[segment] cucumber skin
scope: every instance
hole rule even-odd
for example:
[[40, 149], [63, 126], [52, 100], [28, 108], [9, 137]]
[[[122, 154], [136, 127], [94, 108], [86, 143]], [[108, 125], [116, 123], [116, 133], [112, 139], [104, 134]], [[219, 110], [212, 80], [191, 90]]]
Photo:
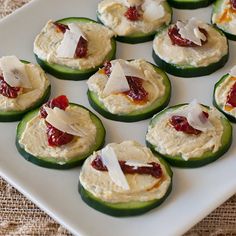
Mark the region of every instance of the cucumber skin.
[[152, 110], [145, 113], [138, 114], [132, 115], [123, 115], [113, 114], [111, 113], [107, 110], [105, 110], [102, 108], [94, 101], [93, 96], [97, 98], [95, 99], [98, 99], [96, 94], [93, 92], [88, 90], [87, 93], [88, 99], [90, 104], [93, 108], [95, 110], [99, 113], [104, 117], [108, 119], [123, 122], [134, 122], [150, 118], [151, 117], [158, 112], [165, 108], [169, 103], [171, 96], [171, 89], [172, 91], [171, 84], [169, 78], [166, 74], [166, 73], [156, 66], [152, 64], [153, 67], [161, 71], [164, 75], [164, 79], [166, 84], [166, 88], [169, 90], [167, 96], [166, 100], [159, 106]]
[[214, 87], [213, 98], [213, 105], [228, 118], [231, 122], [236, 123], [236, 117], [235, 117], [232, 115], [231, 115], [223, 110], [223, 109], [216, 101], [215, 97], [215, 93], [217, 86], [223, 82], [229, 75], [230, 74], [224, 74], [226, 75], [222, 76], [220, 80], [216, 83]]
[[[116, 36], [115, 39], [120, 42], [130, 44], [135, 44], [142, 43], [146, 42], [151, 41], [153, 40], [157, 31], [153, 32], [151, 32], [146, 34], [142, 33], [138, 36], [133, 35], [127, 36]], [[171, 18], [169, 22], [163, 26], [158, 29], [158, 33], [160, 31], [167, 26], [172, 22], [173, 12], [173, 11], [167, 1], [166, 3], [167, 7], [171, 15]], [[100, 15], [97, 10], [97, 21], [103, 24], [102, 20], [100, 19]]]
[[[151, 149], [153, 153], [161, 156], [165, 160], [172, 166], [183, 168], [195, 168], [203, 166], [215, 161], [221, 157], [221, 156], [227, 152], [230, 147], [232, 143], [232, 126], [228, 120], [226, 119], [228, 118], [222, 118], [223, 120], [227, 122], [228, 128], [230, 133], [228, 137], [227, 143], [222, 147], [215, 153], [211, 153], [211, 154], [205, 157], [204, 155], [200, 157], [191, 158], [187, 161], [184, 160], [180, 155], [175, 157], [167, 155], [162, 154], [155, 150], [155, 146], [146, 140], [146, 145]], [[160, 115], [170, 108], [177, 108], [187, 104], [182, 104], [174, 106], [173, 106], [166, 109], [159, 113], [155, 116], [153, 118], [150, 122], [149, 127], [152, 123], [152, 122], [156, 117], [156, 116]], [[206, 155], [209, 153], [205, 154]]]
[[[21, 154], [23, 158], [30, 162], [39, 166], [48, 168], [53, 169], [69, 169], [77, 166], [82, 165], [86, 158], [94, 152], [95, 150], [89, 151], [90, 152], [86, 154], [86, 157], [85, 154], [82, 154], [83, 158], [77, 158], [77, 160], [68, 162], [68, 163], [63, 164], [59, 164], [55, 162], [50, 162], [39, 158], [25, 151], [25, 149], [20, 145], [18, 140], [20, 139], [19, 135], [19, 131], [21, 122], [20, 122], [17, 127], [17, 133], [15, 142], [17, 150]], [[103, 148], [105, 142], [105, 138], [106, 132], [104, 127], [100, 119], [94, 114], [86, 108], [80, 105], [71, 103], [70, 104], [79, 106], [89, 111], [91, 116], [92, 116], [99, 122], [101, 126], [99, 128], [101, 129], [99, 133], [99, 135], [102, 135], [102, 141], [96, 145], [96, 150]], [[36, 109], [33, 111], [32, 112], [36, 111]]]
[[171, 192], [172, 188], [172, 183], [173, 173], [171, 169], [167, 163], [161, 158], [159, 156], [159, 159], [163, 165], [164, 165], [167, 170], [168, 175], [170, 176], [171, 180], [170, 184], [165, 194], [162, 198], [146, 202], [140, 202], [140, 206], [133, 208], [129, 208], [129, 205], [133, 203], [132, 202], [126, 203], [127, 205], [127, 209], [123, 206], [119, 206], [119, 203], [114, 204], [110, 203], [108, 203], [97, 198], [89, 192], [85, 190], [81, 183], [79, 182], [78, 190], [81, 196], [82, 200], [86, 203], [91, 207], [101, 212], [112, 216], [119, 217], [123, 217], [139, 215], [149, 211], [158, 206], [162, 204], [167, 198]]
[[0, 122], [12, 122], [21, 120], [24, 115], [31, 110], [32, 110], [42, 105], [43, 103], [47, 102], [50, 96], [51, 92], [51, 85], [49, 85], [42, 97], [31, 106], [25, 110], [23, 111], [14, 111], [4, 112], [0, 112]]
[[[93, 68], [82, 70], [78, 70], [56, 64], [51, 64], [46, 61], [41, 59], [35, 54], [34, 53], [37, 62], [45, 71], [59, 79], [64, 80], [75, 80], [73, 81], [85, 80], [89, 78], [92, 75], [101, 67], [103, 63]], [[57, 21], [57, 22], [61, 23], [74, 22], [78, 21], [83, 22], [99, 23], [91, 19], [83, 17], [70, 17], [68, 18], [64, 18]], [[115, 59], [116, 55], [116, 42], [114, 38], [111, 38], [111, 42], [112, 48], [110, 52], [109, 52], [104, 60], [104, 61], [109, 60]], [[54, 69], [54, 65], [59, 66], [62, 71], [64, 69], [62, 68], [74, 70], [72, 71], [74, 72], [58, 71], [55, 67]]]
[[182, 1], [168, 0], [168, 2], [170, 5], [171, 6], [178, 9], [192, 9], [203, 8], [208, 6], [214, 2], [215, 0], [196, 1]]

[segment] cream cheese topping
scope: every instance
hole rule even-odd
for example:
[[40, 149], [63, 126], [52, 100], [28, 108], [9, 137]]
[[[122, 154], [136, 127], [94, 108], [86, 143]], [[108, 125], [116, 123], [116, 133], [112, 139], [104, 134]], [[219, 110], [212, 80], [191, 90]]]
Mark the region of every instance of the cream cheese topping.
[[[202, 156], [205, 152], [210, 151], [214, 153], [218, 151], [221, 146], [221, 138], [223, 134], [223, 126], [221, 122], [221, 114], [214, 108], [207, 109], [203, 108], [209, 115], [208, 119], [214, 128], [215, 129], [210, 129], [197, 135], [190, 135], [180, 131], [177, 131], [170, 125], [169, 120], [174, 111], [166, 112], [161, 115], [158, 119], [154, 126], [149, 126], [148, 131], [146, 136], [146, 140], [155, 146], [156, 151], [164, 155], [177, 156], [181, 155], [183, 159], [187, 160], [191, 158], [198, 157]], [[178, 109], [179, 111], [183, 110], [187, 106], [184, 106]]]
[[45, 158], [54, 158], [62, 164], [72, 159], [75, 157], [87, 152], [93, 144], [94, 144], [97, 130], [91, 119], [88, 111], [80, 107], [70, 105], [66, 110], [71, 117], [76, 117], [77, 121], [77, 125], [82, 127], [84, 132], [86, 132], [86, 135], [81, 137], [74, 136], [73, 140], [67, 144], [57, 147], [52, 147], [48, 145], [47, 137], [46, 132], [47, 126], [46, 128], [45, 120], [38, 115], [34, 116], [27, 124], [25, 129], [21, 136], [19, 142], [21, 146], [25, 149], [25, 151], [35, 156]]
[[43, 96], [46, 90], [49, 86], [50, 84], [48, 79], [46, 76], [45, 72], [37, 65], [31, 64], [32, 63], [28, 64], [25, 64], [25, 69], [26, 73], [31, 85], [31, 88], [22, 88], [16, 98], [9, 98], [4, 96], [0, 94], [0, 111], [6, 112], [11, 111], [22, 111], [28, 108]]
[[[103, 23], [114, 31], [117, 35], [121, 36], [125, 36], [130, 35], [136, 33], [145, 33], [145, 34], [157, 31], [159, 28], [165, 24], [168, 25], [171, 20], [171, 13], [167, 11], [168, 7], [165, 2], [161, 2], [160, 5], [163, 9], [158, 13], [163, 13], [163, 17], [154, 19], [149, 17], [153, 15], [150, 8], [148, 8], [148, 4], [153, 4], [152, 1], [147, 1], [150, 2], [144, 6], [147, 12], [146, 15], [148, 17], [144, 17], [140, 20], [136, 21], [131, 21], [127, 19], [124, 15], [128, 8], [127, 2], [123, 0], [104, 0], [98, 4], [98, 11], [99, 17]], [[156, 3], [155, 6], [156, 8]]]
[[49, 63], [57, 64], [75, 69], [86, 69], [93, 68], [103, 63], [104, 59], [111, 50], [112, 49], [111, 40], [114, 34], [113, 32], [100, 24], [96, 23], [87, 23], [75, 22], [78, 26], [85, 35], [88, 42], [88, 53], [86, 57], [82, 58], [72, 58], [58, 57], [57, 50], [61, 43], [63, 39], [63, 33], [59, 31], [50, 19], [44, 27], [41, 32], [36, 38], [34, 42], [34, 52], [40, 59], [45, 60]]
[[80, 182], [85, 189], [90, 192], [96, 197], [104, 201], [115, 203], [118, 202], [143, 201], [147, 201], [151, 200], [158, 199], [164, 196], [171, 182], [171, 178], [167, 173], [166, 169], [152, 153], [148, 148], [144, 147], [138, 143], [134, 141], [125, 141], [119, 144], [113, 143], [106, 145], [113, 148], [116, 153], [118, 160], [122, 160], [127, 161], [131, 160], [139, 162], [156, 162], [160, 164], [163, 172], [163, 176], [157, 179], [150, 175], [130, 174], [126, 174], [125, 176], [129, 185], [129, 189], [125, 189], [115, 184], [111, 179], [107, 171], [99, 171], [95, 169], [91, 166], [92, 161], [96, 158], [96, 156], [101, 154], [101, 151], [96, 152], [88, 158], [86, 160], [82, 168], [80, 175]]
[[160, 58], [168, 63], [176, 64], [180, 66], [192, 66], [196, 67], [203, 66], [208, 66], [208, 65], [219, 61], [223, 56], [227, 54], [228, 50], [227, 38], [211, 26], [207, 24], [204, 24], [200, 26], [207, 31], [207, 41], [204, 45], [197, 47], [182, 47], [177, 45], [173, 45], [168, 35], [168, 29], [163, 30], [161, 33], [156, 36], [153, 43], [153, 47], [154, 51]]
[[135, 103], [129, 98], [125, 95], [121, 93], [115, 94], [111, 94], [106, 97], [103, 92], [109, 78], [104, 74], [102, 70], [99, 71], [89, 78], [87, 82], [90, 91], [92, 91], [96, 93], [99, 99], [104, 105], [108, 111], [114, 114], [118, 114], [129, 113], [146, 107], [151, 105], [157, 99], [162, 97], [165, 93], [165, 86], [163, 82], [163, 78], [156, 72], [152, 65], [144, 60], [135, 60], [130, 62], [119, 59], [121, 64], [126, 63], [131, 65], [142, 71], [145, 77], [143, 81], [143, 85], [144, 89], [148, 92], [148, 101], [143, 104], [139, 104]]
[[225, 112], [235, 117], [236, 117], [236, 108], [230, 107], [230, 109], [226, 109], [227, 97], [231, 88], [233, 87], [234, 83], [236, 83], [236, 77], [234, 77], [230, 75], [228, 75], [224, 80], [223, 82], [218, 85], [215, 91], [215, 98], [216, 102], [224, 111]]

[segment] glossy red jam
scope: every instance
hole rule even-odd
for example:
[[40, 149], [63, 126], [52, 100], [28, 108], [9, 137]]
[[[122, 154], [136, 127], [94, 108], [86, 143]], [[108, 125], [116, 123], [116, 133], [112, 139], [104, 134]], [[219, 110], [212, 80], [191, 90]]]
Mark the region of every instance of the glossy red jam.
[[63, 132], [57, 129], [50, 124], [49, 123], [45, 123], [47, 124], [47, 128], [46, 132], [48, 140], [48, 145], [51, 146], [59, 146], [64, 145], [72, 141], [72, 140], [74, 136], [70, 134]]
[[[119, 161], [120, 166], [124, 174], [143, 174], [150, 175], [156, 178], [158, 178], [162, 177], [162, 171], [161, 167], [158, 163], [154, 162], [146, 163], [152, 165], [152, 167], [135, 167], [127, 165], [125, 161]], [[91, 164], [94, 169], [101, 171], [107, 171], [107, 167], [104, 165], [100, 156], [97, 156], [92, 162]]]
[[127, 11], [126, 11], [124, 15], [127, 19], [131, 21], [135, 21], [139, 20], [141, 16], [137, 7], [133, 6], [135, 7], [129, 7]]
[[19, 90], [20, 92], [20, 88], [18, 87], [11, 87], [11, 86], [7, 84], [2, 75], [0, 75], [0, 94], [6, 97], [11, 98], [16, 98], [18, 95]]
[[[168, 30], [168, 34], [170, 38], [173, 45], [176, 45], [184, 47], [194, 47], [199, 46], [197, 45], [191, 41], [187, 39], [182, 38], [179, 32], [179, 30], [177, 26], [175, 24], [174, 26], [169, 28]], [[200, 29], [202, 28], [198, 29], [207, 37], [207, 33], [205, 29]], [[206, 43], [208, 41], [206, 40], [204, 41], [202, 40], [201, 39], [202, 45]]]
[[75, 58], [82, 58], [87, 56], [88, 45], [88, 41], [82, 37], [80, 37], [79, 41], [76, 48], [75, 54]]
[[227, 97], [227, 102], [225, 103], [231, 106], [236, 107], [236, 81], [233, 86], [230, 90]]
[[42, 118], [46, 118], [47, 117], [47, 113], [45, 109], [43, 108], [46, 107], [52, 108], [57, 107], [63, 110], [65, 110], [69, 105], [69, 103], [68, 98], [64, 95], [60, 95], [62, 96], [59, 96], [49, 101], [42, 106], [41, 106], [40, 110], [40, 114]]
[[52, 23], [57, 27], [57, 29], [63, 33], [67, 32], [65, 31], [68, 30], [69, 30], [69, 27], [67, 25], [60, 23], [56, 22]]

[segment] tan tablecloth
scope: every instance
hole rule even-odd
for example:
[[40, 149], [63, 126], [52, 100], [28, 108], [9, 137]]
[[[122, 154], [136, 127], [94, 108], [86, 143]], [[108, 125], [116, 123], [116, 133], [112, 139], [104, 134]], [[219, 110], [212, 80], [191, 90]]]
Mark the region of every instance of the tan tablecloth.
[[[57, 236], [71, 235], [69, 232], [57, 223], [30, 201], [5, 181], [0, 178], [0, 236], [7, 235], [59, 235]], [[209, 235], [213, 236], [220, 235], [236, 236], [236, 195], [235, 195], [213, 212], [207, 217], [186, 233], [186, 236]], [[0, 18], [7, 15], [24, 4], [31, 0], [0, 0]], [[171, 228], [171, 221], [170, 226]]]

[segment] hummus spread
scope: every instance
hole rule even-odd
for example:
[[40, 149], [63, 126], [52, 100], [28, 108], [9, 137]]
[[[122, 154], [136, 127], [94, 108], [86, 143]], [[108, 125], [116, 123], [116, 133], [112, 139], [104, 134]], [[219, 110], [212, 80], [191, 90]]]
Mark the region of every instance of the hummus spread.
[[25, 151], [39, 158], [54, 158], [62, 164], [80, 155], [89, 151], [90, 147], [94, 144], [97, 130], [91, 119], [88, 111], [80, 107], [76, 106], [70, 106], [66, 109], [70, 116], [77, 117], [78, 125], [82, 126], [86, 136], [80, 137], [74, 136], [74, 139], [68, 144], [57, 147], [53, 147], [49, 146], [47, 140], [45, 119], [41, 118], [38, 114], [31, 119], [27, 124], [25, 129], [21, 136], [19, 142], [21, 146], [25, 149]]
[[235, 117], [236, 117], [236, 108], [228, 109], [225, 108], [228, 106], [225, 106], [227, 102], [227, 97], [230, 90], [233, 86], [236, 81], [236, 78], [235, 78], [230, 75], [228, 75], [224, 80], [223, 82], [218, 85], [215, 91], [215, 100], [216, 102], [224, 111], [225, 112]]
[[9, 98], [4, 96], [0, 94], [0, 111], [2, 112], [17, 111], [23, 111], [30, 107], [42, 97], [49, 86], [50, 85], [49, 81], [44, 72], [38, 65], [30, 64], [25, 64], [26, 72], [31, 83], [32, 88], [22, 88], [16, 98]]
[[204, 25], [200, 27], [207, 31], [207, 43], [201, 46], [191, 47], [182, 47], [177, 45], [173, 45], [168, 35], [168, 28], [164, 30], [159, 34], [155, 38], [153, 44], [153, 49], [156, 55], [166, 62], [168, 63], [175, 64], [179, 66], [183, 66], [203, 67], [219, 61], [220, 59], [228, 53], [228, 46], [226, 37], [223, 35], [213, 27], [207, 24], [202, 24]]
[[152, 20], [144, 18], [140, 20], [135, 21], [131, 21], [127, 19], [124, 15], [128, 8], [126, 4], [125, 5], [125, 0], [104, 0], [98, 4], [98, 14], [100, 19], [103, 23], [105, 25], [112, 29], [117, 35], [121, 36], [125, 36], [137, 33], [142, 33], [146, 34], [154, 32], [164, 25], [168, 25], [171, 20], [171, 12], [170, 8], [167, 3], [163, 1], [163, 2], [159, 3], [163, 6], [165, 12], [164, 16], [158, 19]]
[[120, 187], [113, 182], [109, 176], [108, 171], [101, 171], [94, 169], [91, 165], [92, 161], [96, 158], [97, 155], [100, 155], [101, 151], [96, 152], [88, 158], [86, 160], [82, 168], [79, 179], [82, 186], [96, 197], [104, 201], [114, 203], [122, 202], [139, 201], [148, 201], [157, 199], [162, 198], [165, 194], [171, 182], [171, 178], [167, 173], [166, 169], [152, 153], [148, 148], [142, 146], [138, 143], [134, 141], [125, 141], [119, 144], [113, 143], [107, 145], [111, 146], [115, 152], [118, 160], [122, 160], [126, 161], [130, 160], [134, 161], [138, 161], [146, 163], [151, 162], [156, 162], [160, 164], [162, 169], [163, 173], [162, 177], [157, 179], [150, 175], [132, 174], [126, 174], [125, 176], [129, 185], [130, 189], [126, 190], [124, 188]]
[[144, 89], [148, 92], [148, 101], [142, 104], [136, 103], [132, 101], [129, 97], [121, 93], [112, 94], [105, 96], [103, 92], [105, 87], [109, 77], [100, 71], [99, 71], [89, 78], [87, 82], [89, 89], [97, 94], [98, 98], [104, 105], [108, 111], [114, 114], [124, 114], [139, 110], [149, 106], [156, 100], [161, 98], [165, 93], [165, 87], [162, 76], [156, 72], [152, 65], [144, 60], [140, 59], [141, 60], [126, 61], [124, 62], [131, 65], [142, 71], [145, 76], [145, 78], [142, 85]]
[[57, 30], [57, 27], [54, 25], [52, 19], [45, 25], [40, 34], [36, 38], [34, 42], [34, 52], [40, 59], [52, 64], [56, 64], [68, 67], [74, 69], [87, 69], [96, 67], [103, 63], [107, 54], [112, 50], [111, 39], [113, 36], [113, 32], [100, 24], [96, 23], [88, 23], [76, 22], [84, 34], [85, 34], [88, 41], [88, 53], [86, 57], [82, 58], [69, 58], [59, 57], [57, 54], [57, 50], [63, 38], [63, 33]]
[[[208, 110], [205, 108], [202, 109], [209, 113], [208, 119], [214, 128], [201, 133], [197, 135], [190, 135], [180, 131], [177, 131], [170, 125], [169, 120], [174, 111], [172, 109], [168, 112], [163, 113], [158, 119], [154, 126], [149, 126], [148, 131], [146, 136], [146, 140], [155, 146], [155, 150], [160, 153], [164, 155], [177, 156], [182, 156], [183, 159], [187, 160], [191, 158], [198, 157], [202, 156], [205, 152], [209, 151], [214, 153], [218, 151], [221, 146], [221, 138], [223, 134], [223, 126], [221, 122], [221, 116], [219, 112], [215, 108], [211, 108]], [[184, 107], [179, 108], [178, 111], [181, 111]]]

